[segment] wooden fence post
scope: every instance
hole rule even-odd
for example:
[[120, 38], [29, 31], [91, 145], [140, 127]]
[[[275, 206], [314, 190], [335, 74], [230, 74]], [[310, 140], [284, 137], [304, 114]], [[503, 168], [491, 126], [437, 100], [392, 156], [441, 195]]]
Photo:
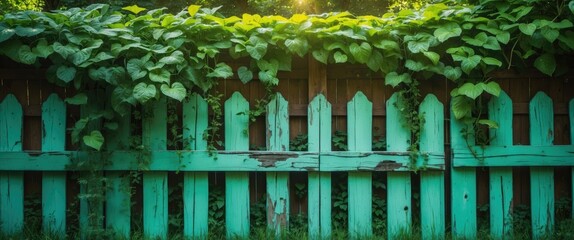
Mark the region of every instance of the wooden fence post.
[[[445, 212], [444, 171], [423, 170], [420, 173], [421, 208], [420, 206], [421, 216], [421, 221], [422, 235], [423, 239], [443, 239], [445, 232]], [[422, 153], [427, 152], [444, 152], [444, 107], [434, 95], [430, 94], [425, 97], [420, 106], [419, 112], [423, 114], [425, 120], [421, 130], [420, 143], [420, 150]]]
[[[249, 237], [250, 215], [249, 188], [249, 172], [226, 172], [225, 177], [226, 188], [225, 199], [225, 207], [227, 234], [228, 238], [245, 238]], [[249, 104], [239, 92], [235, 92], [225, 103], [224, 109], [225, 113], [225, 150], [245, 151], [249, 149], [249, 116], [247, 112], [249, 109]]]
[[[331, 236], [331, 172], [308, 172], [308, 210], [309, 236], [313, 239], [321, 238], [325, 239]], [[328, 103], [324, 95], [320, 94], [312, 100], [308, 108], [308, 152], [327, 152], [331, 150], [331, 104]], [[319, 156], [319, 166], [321, 166], [321, 156]]]
[[[168, 232], [168, 183], [167, 172], [161, 171], [143, 172], [143, 220], [144, 236], [150, 238], [157, 238], [166, 239]], [[144, 110], [144, 114], [142, 130], [142, 142], [145, 148], [151, 151], [158, 150], [166, 150], [167, 138], [167, 105], [165, 97], [155, 102], [148, 102]]]
[[[184, 172], [183, 189], [184, 211], [184, 236], [190, 238], [205, 238], [208, 233], [208, 198], [209, 194], [208, 177], [208, 172]], [[207, 103], [199, 94], [193, 93], [183, 105], [183, 134], [184, 142], [189, 143], [189, 150], [207, 150], [207, 142], [203, 137], [204, 132], [208, 126], [208, 108]]]
[[[372, 172], [349, 172], [348, 181], [348, 217], [349, 237], [352, 239], [359, 239], [372, 236]], [[359, 151], [370, 152], [372, 149], [372, 104], [363, 93], [359, 91], [347, 105], [347, 118], [348, 146], [348, 151]]]
[[[15, 172], [1, 171], [0, 176], [0, 231], [7, 234], [17, 233], [21, 231], [24, 223], [24, 196], [23, 173], [20, 171]], [[0, 151], [11, 152], [17, 152], [22, 151], [22, 146], [23, 112], [20, 104], [14, 95], [8, 94], [0, 104], [0, 137]]]
[[[490, 232], [492, 236], [497, 239], [502, 239], [506, 237], [511, 237], [512, 231], [511, 206], [513, 197], [512, 178], [512, 167], [490, 167]], [[492, 128], [489, 130], [491, 139], [490, 145], [501, 146], [513, 146], [512, 120], [513, 116], [512, 101], [504, 91], [501, 91], [500, 95], [491, 99], [488, 104], [489, 110], [489, 119], [498, 123], [498, 128]]]
[[[115, 234], [119, 237], [128, 239], [130, 237], [131, 217], [131, 182], [126, 171], [106, 171], [107, 185], [108, 185], [106, 193], [106, 228], [115, 232]], [[106, 138], [107, 143], [106, 145], [108, 150], [112, 151], [117, 150], [129, 150], [129, 141], [131, 134], [131, 107], [123, 116], [119, 116], [118, 121], [118, 126], [116, 130], [110, 132]]]
[[[43, 172], [42, 181], [42, 206], [43, 228], [46, 233], [53, 233], [64, 239], [66, 232], [66, 210], [67, 206], [66, 197], [66, 172], [62, 171], [54, 172]], [[51, 94], [42, 106], [42, 148], [42, 152], [57, 151], [65, 151], [66, 127], [66, 104], [55, 94]]]
[[[387, 174], [387, 204], [388, 238], [391, 239], [402, 233], [410, 234], [411, 228], [411, 217], [412, 213], [411, 200], [411, 179], [410, 172], [395, 172], [389, 171]], [[410, 139], [410, 131], [403, 126], [398, 108], [399, 100], [398, 93], [394, 93], [386, 103], [387, 117], [386, 121], [387, 151], [407, 151]]]
[[[267, 172], [267, 199], [266, 203], [267, 213], [267, 220], [268, 226], [276, 233], [274, 234], [278, 237], [288, 229], [290, 204], [289, 193], [289, 172]], [[289, 122], [288, 103], [279, 92], [276, 96], [267, 106], [267, 119], [266, 123], [267, 127], [267, 149], [271, 151], [289, 151]]]
[[[530, 167], [531, 189], [531, 205], [532, 227], [533, 239], [538, 239], [547, 238], [552, 233], [554, 222], [554, 169], [551, 167]], [[544, 92], [538, 92], [531, 101], [529, 106], [530, 132], [530, 146], [548, 146], [553, 144], [554, 136], [553, 109], [553, 105], [552, 100]]]
[[[453, 237], [460, 238], [466, 238], [471, 239], [476, 237], [477, 228], [476, 201], [476, 170], [472, 167], [452, 167], [455, 164], [451, 164], [451, 224]], [[450, 109], [451, 149], [468, 149], [469, 146], [474, 146], [475, 144], [472, 125], [467, 125], [462, 122], [457, 120], [452, 110]], [[453, 159], [453, 163], [457, 160]]]
[[[571, 99], [569, 103], [569, 109], [570, 129], [570, 137], [571, 141], [570, 144], [573, 145], [574, 145], [574, 99]], [[574, 199], [574, 166], [572, 169], [572, 194], [571, 198]], [[571, 217], [574, 218], [574, 201], [572, 201], [572, 207], [571, 211], [572, 211]]]

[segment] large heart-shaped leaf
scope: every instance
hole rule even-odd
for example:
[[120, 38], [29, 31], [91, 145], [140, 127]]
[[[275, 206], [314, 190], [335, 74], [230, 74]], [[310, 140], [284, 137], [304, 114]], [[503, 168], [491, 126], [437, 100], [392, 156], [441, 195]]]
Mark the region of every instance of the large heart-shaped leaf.
[[246, 67], [244, 66], [240, 66], [237, 71], [239, 78], [244, 84], [247, 83], [253, 79], [253, 72]]
[[289, 39], [285, 40], [285, 46], [293, 53], [295, 53], [301, 57], [302, 57], [307, 53], [308, 49], [308, 43], [307, 39], [298, 37], [299, 38]]
[[463, 59], [461, 63], [461, 70], [467, 74], [471, 74], [470, 73], [480, 62], [482, 58], [478, 55], [472, 55], [474, 56], [470, 56], [467, 58]]
[[104, 138], [100, 131], [96, 130], [94, 130], [88, 135], [83, 136], [83, 141], [85, 145], [99, 151], [101, 148], [104, 142]]
[[76, 105], [82, 105], [87, 103], [88, 99], [87, 95], [84, 93], [78, 93], [80, 94], [76, 94], [74, 97], [68, 98], [67, 97], [64, 101], [69, 104]]
[[165, 83], [169, 84], [170, 82], [170, 78], [171, 74], [168, 70], [163, 68], [158, 68], [160, 69], [154, 69], [149, 72], [149, 76], [150, 80], [154, 82]]
[[479, 85], [476, 85], [472, 83], [466, 83], [459, 87], [458, 90], [458, 94], [460, 95], [464, 95], [474, 100], [475, 99], [484, 91], [483, 87]]
[[410, 83], [412, 80], [410, 74], [406, 73], [404, 73], [400, 75], [396, 72], [391, 72], [385, 76], [385, 84], [390, 86], [395, 87], [401, 83]]
[[179, 82], [175, 82], [170, 86], [166, 84], [162, 84], [160, 88], [161, 92], [165, 95], [181, 102], [186, 96], [186, 90], [184, 86], [180, 83]]
[[372, 48], [370, 44], [366, 42], [362, 42], [360, 45], [356, 43], [352, 43], [349, 47], [349, 50], [351, 54], [357, 62], [362, 63], [366, 63], [369, 59], [371, 55], [372, 51]]
[[434, 31], [434, 36], [441, 42], [443, 42], [450, 38], [459, 36], [462, 32], [462, 30], [458, 24], [453, 22], [449, 22], [441, 26]]
[[156, 87], [153, 85], [148, 85], [142, 82], [133, 87], [133, 97], [141, 103], [144, 103], [151, 99], [155, 97], [157, 92]]
[[534, 66], [539, 70], [545, 74], [549, 76], [553, 76], [552, 75], [556, 69], [556, 61], [554, 55], [549, 53], [545, 53], [537, 58], [534, 63]]
[[73, 80], [76, 74], [76, 68], [70, 66], [70, 67], [63, 65], [62, 65], [58, 67], [56, 71], [56, 75], [58, 78], [59, 79], [67, 83]]

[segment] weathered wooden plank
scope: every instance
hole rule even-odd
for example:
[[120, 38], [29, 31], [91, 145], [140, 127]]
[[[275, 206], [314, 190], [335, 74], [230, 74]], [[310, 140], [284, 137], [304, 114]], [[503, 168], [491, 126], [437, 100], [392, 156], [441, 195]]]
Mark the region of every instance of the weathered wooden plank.
[[472, 151], [476, 154], [476, 156], [467, 148], [461, 148], [453, 149], [453, 154], [457, 161], [452, 165], [455, 167], [499, 167], [524, 166], [574, 166], [572, 159], [574, 156], [574, 146], [569, 145], [543, 146], [532, 147], [527, 145], [503, 146], [491, 146], [482, 147], [472, 147]]
[[[143, 172], [143, 222], [144, 236], [150, 238], [155, 238], [166, 239], [168, 232], [168, 197], [167, 172], [160, 171], [158, 172]], [[148, 102], [144, 107], [145, 112], [142, 125], [142, 143], [146, 149], [155, 150], [165, 150], [167, 141], [167, 109], [166, 98], [153, 102]]]
[[[208, 197], [209, 195], [208, 176], [207, 172], [184, 172], [183, 189], [184, 211], [184, 236], [190, 238], [201, 238], [207, 236], [208, 228]], [[199, 94], [193, 93], [183, 105], [183, 137], [188, 145], [189, 150], [207, 150], [207, 141], [203, 138], [203, 134], [208, 125], [208, 112], [207, 103]]]
[[[444, 172], [440, 171], [421, 171], [421, 223], [422, 235], [423, 239], [440, 239], [444, 238], [445, 230]], [[434, 95], [430, 94], [425, 97], [419, 108], [419, 112], [423, 114], [425, 120], [421, 130], [420, 151], [425, 152], [425, 151], [444, 152], [444, 107]]]
[[[531, 187], [531, 205], [532, 227], [533, 239], [538, 239], [545, 238], [552, 233], [554, 225], [554, 172], [553, 168], [547, 167], [531, 167], [530, 171]], [[553, 144], [554, 134], [554, 129], [552, 99], [542, 92], [538, 92], [530, 103], [530, 112], [529, 116], [530, 122], [530, 142], [531, 146], [547, 146]]]
[[[574, 145], [574, 99], [571, 99], [569, 103], [569, 110], [570, 128], [570, 145]], [[572, 193], [572, 199], [574, 199], [574, 168], [572, 168]], [[572, 213], [571, 215], [573, 219], [574, 217], [574, 201], [572, 201]]]
[[[24, 197], [23, 172], [8, 172], [4, 171], [0, 173], [0, 224], [0, 229], [1, 233], [10, 234], [21, 232], [24, 222]], [[12, 151], [16, 152], [22, 150], [22, 129], [23, 112], [20, 104], [14, 95], [8, 94], [0, 103], [0, 151]]]
[[[327, 172], [310, 172], [308, 175], [308, 225], [309, 236], [314, 239], [320, 238], [325, 239], [331, 237], [331, 174]], [[308, 110], [308, 151], [318, 152], [331, 151], [331, 105], [327, 101], [324, 95], [319, 94], [311, 101]], [[321, 158], [318, 162], [322, 162]]]
[[[130, 237], [131, 217], [131, 184], [127, 172], [114, 172], [106, 172], [107, 181], [106, 196], [106, 217], [106, 228], [115, 232], [116, 237], [128, 239]], [[115, 131], [111, 131], [106, 137], [108, 150], [124, 150], [128, 149], [131, 129], [131, 109], [121, 115], [118, 118], [118, 127]]]
[[[348, 219], [349, 235], [351, 239], [359, 239], [372, 236], [372, 173], [368, 172], [349, 172], [348, 181]], [[351, 151], [372, 151], [372, 104], [362, 92], [358, 92], [351, 101], [347, 104], [348, 114], [347, 118], [348, 148]]]
[[[268, 227], [272, 229], [278, 237], [288, 228], [290, 203], [289, 194], [289, 174], [286, 172], [268, 172], [266, 176], [267, 180], [267, 219]], [[279, 92], [276, 96], [267, 106], [267, 119], [266, 123], [267, 127], [267, 149], [273, 151], [289, 151], [289, 124], [288, 103]]]
[[[412, 171], [407, 167], [410, 161], [408, 152], [325, 152], [320, 154], [323, 161], [319, 164], [319, 153], [315, 152], [232, 151], [220, 151], [216, 152], [180, 150], [160, 150], [152, 151], [143, 155], [141, 151], [118, 151], [109, 152], [87, 152], [83, 151], [41, 152], [34, 151], [20, 152], [0, 152], [0, 170], [14, 171], [21, 170], [52, 171], [73, 170], [66, 167], [78, 158], [105, 158], [110, 163], [102, 169], [108, 171], [118, 171], [141, 170], [139, 161], [142, 157], [149, 161], [146, 170], [151, 171], [263, 171], [267, 172], [284, 171], [296, 172], [307, 171], [321, 171], [325, 172], [342, 171]], [[444, 153], [439, 152], [429, 153], [421, 153], [429, 158], [420, 156], [418, 162], [428, 160], [427, 169], [436, 170], [444, 170]], [[562, 161], [559, 165], [572, 166], [574, 163]], [[563, 146], [552, 146], [559, 148]]]
[[[388, 238], [394, 238], [399, 234], [406, 233], [410, 233], [411, 229], [412, 208], [411, 205], [411, 178], [410, 173], [396, 172], [389, 172], [387, 175], [387, 190]], [[386, 133], [387, 135], [387, 151], [406, 151], [409, 145], [410, 137], [410, 132], [403, 124], [402, 117], [398, 109], [400, 104], [398, 93], [394, 93], [386, 103], [387, 115]]]
[[[63, 238], [66, 230], [66, 173], [63, 171], [57, 171], [55, 172], [43, 172], [42, 181], [42, 206], [43, 226], [44, 232], [52, 233]], [[66, 107], [63, 101], [55, 94], [51, 94], [42, 106], [42, 127], [43, 131], [42, 142], [42, 151], [61, 151], [65, 150], [66, 116]]]
[[[232, 238], [237, 237], [246, 239], [249, 235], [250, 216], [249, 199], [249, 174], [245, 172], [226, 172], [225, 179], [226, 183], [225, 206], [227, 237]], [[239, 92], [235, 92], [225, 103], [224, 109], [225, 113], [225, 150], [249, 150], [249, 115], [246, 113], [249, 109], [249, 104]]]
[[[476, 237], [477, 227], [476, 200], [476, 170], [473, 168], [457, 168], [451, 167], [451, 220], [453, 237], [458, 238], [465, 238], [472, 239]], [[461, 149], [468, 148], [468, 145], [473, 146], [475, 142], [472, 133], [473, 130], [472, 125], [466, 125], [460, 121], [457, 121], [451, 109], [450, 114], [451, 123], [450, 121], [451, 147], [454, 149]], [[452, 161], [453, 165], [458, 163], [459, 159], [455, 154]], [[463, 132], [469, 133], [464, 134]]]
[[[490, 185], [490, 230], [491, 236], [497, 239], [510, 238], [512, 231], [511, 206], [513, 197], [512, 174], [512, 168], [508, 167], [502, 168], [490, 168]], [[499, 96], [491, 99], [488, 104], [489, 110], [489, 119], [498, 123], [498, 128], [490, 128], [491, 145], [504, 146], [510, 146], [513, 144], [512, 131], [512, 101], [506, 93], [502, 91]]]

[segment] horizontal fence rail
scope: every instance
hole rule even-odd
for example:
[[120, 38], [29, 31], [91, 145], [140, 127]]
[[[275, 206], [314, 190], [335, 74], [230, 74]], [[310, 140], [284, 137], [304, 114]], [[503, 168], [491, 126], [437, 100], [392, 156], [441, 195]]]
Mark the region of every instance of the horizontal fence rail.
[[[86, 160], [104, 162], [101, 175], [107, 178], [104, 206], [88, 208], [86, 202], [80, 202], [80, 221], [87, 221], [91, 211], [101, 211], [105, 218], [100, 224], [126, 238], [131, 234], [131, 207], [130, 182], [122, 180], [122, 176], [133, 170], [143, 171], [143, 232], [146, 237], [166, 238], [168, 234], [168, 172], [182, 172], [183, 232], [185, 237], [204, 237], [208, 234], [209, 172], [225, 172], [225, 226], [227, 237], [248, 238], [250, 230], [250, 172], [266, 172], [266, 225], [279, 236], [289, 228], [290, 184], [289, 172], [308, 172], [308, 229], [311, 239], [328, 238], [332, 235], [332, 172], [348, 172], [348, 229], [350, 238], [356, 239], [373, 235], [373, 172], [386, 172], [387, 232], [389, 238], [413, 231], [413, 194], [420, 199], [419, 215], [422, 239], [444, 238], [446, 233], [445, 196], [451, 196], [451, 233], [457, 237], [475, 238], [477, 233], [477, 210], [476, 167], [490, 167], [490, 232], [495, 239], [510, 236], [512, 228], [512, 166], [531, 166], [532, 226], [534, 238], [542, 238], [554, 225], [553, 166], [574, 166], [574, 145], [552, 146], [553, 130], [552, 102], [543, 92], [536, 95], [530, 105], [531, 145], [512, 146], [512, 101], [504, 92], [489, 102], [489, 118], [497, 122], [500, 127], [490, 130], [491, 142], [485, 146], [476, 146], [470, 126], [450, 118], [452, 164], [445, 165], [445, 130], [444, 107], [433, 94], [426, 95], [418, 111], [424, 115], [419, 147], [420, 153], [414, 160], [408, 150], [412, 134], [402, 123], [397, 92], [386, 102], [386, 121], [387, 151], [372, 151], [373, 104], [359, 91], [347, 104], [348, 151], [331, 151], [332, 106], [322, 94], [315, 97], [308, 106], [308, 151], [289, 151], [289, 105], [280, 93], [266, 106], [266, 151], [249, 151], [249, 103], [240, 93], [234, 93], [224, 104], [224, 150], [208, 151], [208, 144], [202, 135], [208, 127], [208, 105], [200, 95], [193, 94], [183, 103], [181, 128], [187, 150], [167, 150], [167, 104], [164, 98], [146, 107], [142, 123], [142, 150], [128, 150], [132, 119], [129, 111], [118, 123], [118, 128], [106, 136], [105, 150], [98, 152], [86, 150], [66, 151], [66, 104], [56, 95], [51, 95], [42, 105], [42, 151], [22, 151], [22, 106], [12, 94], [0, 101], [0, 212], [0, 230], [7, 234], [20, 232], [24, 224], [24, 194], [23, 171], [42, 171], [42, 214], [44, 230], [64, 235], [67, 228], [66, 213], [66, 175], [71, 171], [88, 171], [80, 165]], [[420, 170], [420, 192], [413, 192], [412, 167]], [[95, 100], [81, 110], [81, 116], [88, 116], [100, 107]], [[445, 170], [450, 170], [450, 193], [445, 192]], [[570, 124], [574, 126], [574, 99], [570, 103]], [[87, 185], [80, 188], [80, 193], [87, 193]]]

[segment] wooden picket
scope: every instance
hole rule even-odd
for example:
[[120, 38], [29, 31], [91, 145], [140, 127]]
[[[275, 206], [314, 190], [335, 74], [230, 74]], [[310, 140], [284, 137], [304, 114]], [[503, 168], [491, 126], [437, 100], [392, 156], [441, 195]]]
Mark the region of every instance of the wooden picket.
[[[542, 93], [537, 94], [530, 103], [531, 145], [512, 146], [512, 101], [504, 92], [489, 102], [489, 118], [497, 122], [500, 128], [490, 129], [491, 143], [486, 146], [475, 146], [471, 128], [451, 116], [450, 122], [452, 155], [450, 194], [445, 192], [444, 157], [444, 107], [433, 94], [426, 96], [419, 109], [425, 120], [421, 133], [420, 155], [415, 164], [420, 170], [420, 193], [413, 192], [408, 147], [411, 133], [402, 125], [397, 93], [386, 102], [387, 152], [373, 152], [371, 148], [373, 121], [373, 106], [364, 93], [358, 92], [347, 105], [348, 152], [331, 152], [331, 131], [332, 107], [323, 94], [317, 95], [308, 106], [309, 149], [305, 152], [291, 152], [289, 148], [289, 105], [280, 93], [267, 106], [266, 127], [267, 151], [249, 151], [249, 104], [240, 93], [235, 93], [224, 103], [225, 129], [225, 151], [210, 153], [203, 135], [208, 126], [207, 102], [195, 93], [183, 103], [183, 129], [184, 149], [176, 151], [167, 150], [167, 104], [165, 99], [153, 102], [144, 109], [142, 127], [142, 141], [150, 163], [143, 173], [143, 230], [146, 237], [166, 239], [168, 235], [168, 194], [167, 172], [183, 171], [183, 236], [191, 238], [205, 238], [208, 232], [208, 204], [209, 189], [208, 172], [225, 172], [225, 230], [228, 238], [248, 238], [250, 233], [250, 219], [249, 171], [266, 172], [267, 227], [279, 237], [289, 228], [290, 190], [289, 172], [308, 172], [308, 230], [311, 239], [326, 239], [332, 237], [331, 208], [331, 172], [348, 172], [348, 237], [355, 240], [373, 235], [372, 201], [373, 171], [387, 172], [387, 232], [389, 239], [412, 231], [412, 194], [419, 194], [422, 239], [443, 239], [447, 229], [445, 197], [451, 196], [451, 229], [454, 237], [473, 238], [477, 237], [477, 212], [476, 167], [490, 167], [490, 229], [492, 237], [499, 239], [512, 237], [512, 166], [531, 166], [532, 233], [535, 239], [544, 238], [554, 227], [554, 166], [573, 166], [574, 145], [552, 146], [554, 132], [552, 99]], [[14, 95], [8, 95], [0, 103], [0, 228], [2, 233], [18, 233], [24, 225], [24, 207], [22, 171], [42, 171], [42, 203], [43, 229], [63, 236], [69, 227], [66, 223], [66, 172], [73, 159], [96, 159], [104, 157], [111, 163], [102, 169], [107, 179], [105, 209], [105, 226], [120, 236], [129, 237], [132, 226], [131, 215], [130, 182], [121, 179], [131, 170], [142, 170], [138, 153], [127, 149], [131, 121], [129, 112], [119, 120], [117, 130], [106, 136], [106, 152], [82, 151], [65, 151], [66, 105], [57, 95], [50, 95], [42, 106], [42, 152], [26, 152], [21, 150], [22, 107]], [[574, 99], [569, 104], [570, 125], [574, 127]], [[81, 221], [87, 221], [88, 211], [81, 206]], [[88, 115], [97, 106], [91, 106], [83, 110], [84, 117]], [[574, 130], [571, 126], [571, 138], [574, 143]]]

